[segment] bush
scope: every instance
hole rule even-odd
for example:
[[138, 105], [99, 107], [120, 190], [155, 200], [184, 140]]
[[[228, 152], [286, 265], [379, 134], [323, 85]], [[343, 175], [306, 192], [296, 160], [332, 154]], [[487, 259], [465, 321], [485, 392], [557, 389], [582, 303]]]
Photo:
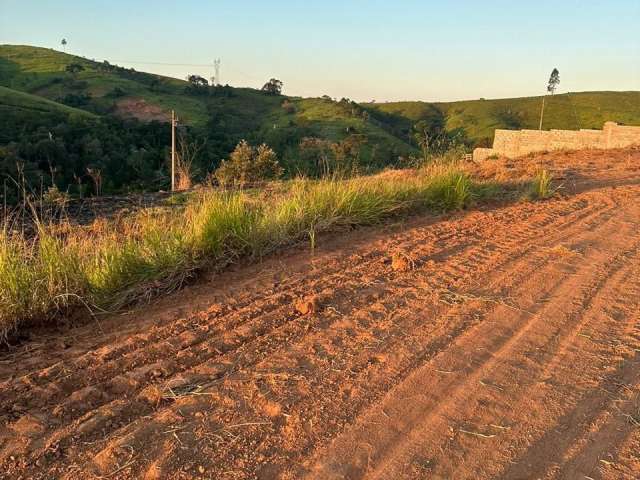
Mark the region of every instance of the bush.
[[234, 184], [242, 187], [247, 184], [266, 180], [277, 179], [282, 175], [283, 170], [279, 164], [276, 153], [264, 143], [256, 148], [250, 145], [243, 139], [231, 154], [228, 160], [224, 160], [214, 174], [221, 185], [229, 185]]
[[60, 208], [64, 208], [70, 200], [70, 195], [66, 192], [60, 191], [57, 186], [53, 186], [48, 188], [48, 189], [42, 196], [43, 203], [48, 206], [51, 206]]
[[89, 104], [92, 97], [88, 94], [84, 93], [78, 94], [74, 94], [70, 93], [62, 97], [60, 97], [56, 100], [60, 103], [73, 107], [83, 107]]

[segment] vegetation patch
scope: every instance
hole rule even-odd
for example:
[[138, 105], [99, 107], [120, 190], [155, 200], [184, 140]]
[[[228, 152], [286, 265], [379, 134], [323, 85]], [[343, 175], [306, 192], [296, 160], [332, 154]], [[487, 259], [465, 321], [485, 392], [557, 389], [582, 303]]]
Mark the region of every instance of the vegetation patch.
[[436, 163], [421, 169], [401, 172], [397, 175], [382, 175], [349, 179], [295, 180], [279, 184], [271, 190], [239, 191], [209, 190], [180, 199], [186, 203], [180, 209], [147, 211], [111, 222], [100, 221], [87, 228], [70, 227], [63, 224], [38, 222], [36, 237], [30, 238], [11, 231], [7, 222], [0, 235], [0, 333], [5, 337], [27, 322], [47, 322], [71, 308], [87, 307], [93, 311], [110, 310], [180, 288], [187, 279], [203, 268], [219, 269], [239, 259], [260, 257], [286, 245], [306, 239], [317, 233], [377, 223], [389, 218], [422, 212], [444, 212], [464, 208], [473, 203], [483, 201], [504, 193], [504, 188], [489, 181], [477, 182], [455, 165]]

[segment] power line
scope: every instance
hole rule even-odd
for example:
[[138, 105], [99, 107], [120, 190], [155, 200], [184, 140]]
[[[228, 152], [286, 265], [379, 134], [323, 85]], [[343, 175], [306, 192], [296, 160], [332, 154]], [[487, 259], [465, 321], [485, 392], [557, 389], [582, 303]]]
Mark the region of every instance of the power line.
[[216, 85], [220, 85], [221, 81], [220, 80], [220, 72], [221, 60], [217, 58], [214, 62], [215, 75], [213, 84], [214, 83]]
[[180, 66], [203, 67], [211, 67], [211, 64], [197, 64], [179, 63], [157, 62], [143, 62], [139, 61], [119, 60], [111, 60], [111, 62], [116, 63], [142, 64], [153, 65], [176, 66]]
[[[115, 59], [108, 61], [114, 64], [125, 64], [148, 65], [173, 66], [178, 67], [200, 67], [211, 68], [212, 64], [178, 63], [165, 62], [143, 61], [119, 60]], [[232, 68], [232, 72], [246, 79], [260, 81], [260, 77], [255, 76], [238, 69]], [[218, 59], [214, 61], [215, 78], [216, 84], [220, 84], [220, 60]], [[216, 67], [216, 61], [217, 63], [217, 70]]]

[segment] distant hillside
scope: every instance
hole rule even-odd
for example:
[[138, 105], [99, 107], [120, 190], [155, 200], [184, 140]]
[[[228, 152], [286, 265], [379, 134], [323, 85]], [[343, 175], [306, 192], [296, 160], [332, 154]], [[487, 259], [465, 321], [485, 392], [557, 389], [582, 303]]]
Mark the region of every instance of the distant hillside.
[[[404, 165], [410, 157], [419, 155], [416, 126], [468, 147], [491, 143], [494, 128], [537, 128], [541, 97], [442, 103], [406, 102], [375, 104], [358, 104], [348, 99], [304, 98], [270, 95], [255, 89], [197, 85], [186, 81], [133, 70], [101, 61], [95, 61], [49, 49], [29, 46], [0, 45], [0, 176], [16, 176], [15, 166], [24, 164], [25, 175], [39, 185], [55, 184], [72, 192], [91, 191], [87, 168], [103, 173], [105, 191], [113, 191], [168, 188], [167, 158], [170, 138], [168, 120], [173, 109], [180, 118], [180, 136], [201, 146], [194, 166], [199, 179], [214, 170], [243, 138], [253, 144], [266, 143], [276, 151], [287, 175], [318, 175], [326, 156], [349, 157], [348, 164], [363, 172]], [[595, 92], [548, 96], [544, 128], [600, 128], [606, 120], [640, 125], [640, 92]]]
[[[491, 142], [495, 128], [519, 129], [523, 128], [538, 129], [539, 123], [542, 97], [523, 97], [506, 99], [462, 101], [445, 103], [403, 102], [376, 104], [375, 108], [397, 118], [396, 122], [406, 127], [419, 120], [428, 119], [432, 121], [439, 116], [448, 130], [463, 128], [473, 144]], [[570, 93], [547, 96], [544, 116], [543, 129], [560, 129], [601, 128], [605, 121], [615, 121], [622, 124], [640, 125], [640, 92], [608, 92], [590, 92]]]
[[[400, 153], [410, 153], [414, 148], [405, 141], [388, 134], [385, 129], [356, 115], [339, 103], [318, 99], [287, 98], [294, 108], [285, 109], [281, 106], [285, 97], [266, 95], [258, 90], [228, 87], [215, 90], [209, 95], [186, 94], [185, 90], [189, 84], [185, 81], [118, 67], [105, 62], [98, 62], [44, 48], [25, 46], [1, 45], [0, 50], [0, 85], [69, 104], [99, 114], [111, 114], [125, 116], [138, 116], [144, 120], [149, 111], [158, 110], [167, 116], [172, 109], [176, 110], [183, 122], [197, 128], [217, 127], [234, 137], [283, 137], [294, 129], [302, 129], [310, 135], [317, 135], [336, 140], [343, 138], [350, 132], [357, 132], [368, 136], [372, 142], [381, 142]], [[83, 66], [83, 70], [74, 74], [65, 71], [67, 66], [75, 63]], [[272, 132], [279, 129], [284, 130], [281, 134]]]
[[0, 86], [0, 106], [19, 109], [36, 111], [42, 113], [46, 113], [50, 112], [68, 115], [77, 115], [85, 117], [95, 117], [95, 115], [80, 109], [67, 106], [47, 99], [43, 97], [26, 93]]
[[24, 129], [35, 126], [47, 127], [67, 120], [72, 116], [81, 119], [87, 119], [96, 118], [94, 114], [58, 103], [41, 97], [3, 87], [0, 87], [0, 144], [9, 142], [20, 136]]

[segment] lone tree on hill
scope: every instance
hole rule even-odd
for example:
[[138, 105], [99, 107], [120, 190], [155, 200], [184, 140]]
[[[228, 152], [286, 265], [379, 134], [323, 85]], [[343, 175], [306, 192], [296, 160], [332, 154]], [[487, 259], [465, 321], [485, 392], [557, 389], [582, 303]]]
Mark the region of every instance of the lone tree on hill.
[[560, 82], [559, 72], [557, 68], [554, 68], [550, 76], [549, 83], [548, 81], [547, 91], [551, 93], [552, 95], [554, 94], [556, 89]]
[[206, 79], [201, 76], [191, 74], [187, 76], [187, 80], [193, 87], [197, 88], [201, 88], [208, 87], [209, 83]]
[[[551, 73], [547, 86], [547, 93], [554, 94], [556, 89], [560, 82], [559, 72], [557, 68], [554, 68]], [[543, 119], [545, 104], [546, 96], [546, 92], [543, 98], [540, 119], [539, 130], [542, 130]]]
[[280, 95], [282, 91], [283, 86], [283, 82], [277, 79], [273, 78], [263, 86], [261, 90], [266, 93], [270, 95]]
[[63, 48], [63, 50], [66, 54], [66, 49], [67, 41], [64, 37], [61, 41], [61, 44]]
[[209, 90], [209, 84], [206, 79], [199, 75], [190, 74], [185, 78], [189, 82], [189, 86], [185, 88], [185, 92], [193, 94], [207, 94]]

